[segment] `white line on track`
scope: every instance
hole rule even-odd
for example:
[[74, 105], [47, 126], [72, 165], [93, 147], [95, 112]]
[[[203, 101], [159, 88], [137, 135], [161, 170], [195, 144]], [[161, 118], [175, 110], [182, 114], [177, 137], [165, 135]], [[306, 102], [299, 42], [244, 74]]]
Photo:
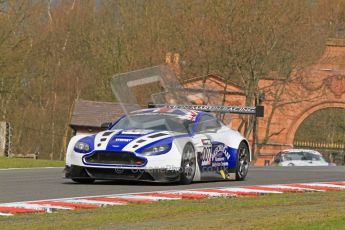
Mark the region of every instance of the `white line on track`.
[[59, 168], [63, 169], [65, 167], [32, 167], [30, 168], [10, 168], [0, 169], [0, 171], [15, 170], [24, 170], [39, 169], [61, 169]]
[[[170, 190], [150, 192], [127, 193], [121, 194], [102, 195], [54, 199], [46, 200], [41, 204], [40, 201], [28, 201], [0, 204], [0, 207], [19, 208], [23, 208], [32, 209], [40, 211], [44, 211], [50, 213], [59, 210], [71, 210], [78, 209], [78, 207], [69, 207], [69, 205], [64, 205], [64, 203], [76, 203], [100, 206], [111, 205], [120, 205], [127, 203], [126, 201], [122, 202], [121, 199], [126, 199], [131, 200], [134, 202], [140, 202], [140, 200], [149, 200], [153, 201], [164, 200], [176, 200], [182, 198], [171, 198], [164, 196], [172, 193], [177, 194], [185, 194], [204, 195], [205, 197], [230, 196], [234, 196], [220, 192], [231, 192], [254, 193], [262, 194], [273, 193], [277, 194], [286, 193], [290, 193], [270, 190], [261, 190], [258, 188], [288, 188], [292, 190], [317, 191], [321, 191], [323, 192], [328, 190], [327, 188], [334, 188], [345, 189], [345, 182], [334, 182], [337, 183], [344, 183], [344, 185], [335, 185], [330, 182], [311, 182], [309, 183], [300, 183], [301, 187], [296, 184], [285, 184], [263, 185], [256, 185], [257, 189], [249, 187], [251, 186], [230, 187], [206, 188]], [[12, 216], [12, 213], [7, 213], [6, 208], [0, 214], [0, 216]], [[116, 202], [116, 198], [119, 198], [120, 202]], [[110, 199], [114, 198], [115, 203]], [[155, 195], [150, 196], [153, 192]], [[320, 186], [320, 190], [316, 188]], [[95, 199], [92, 198], [99, 198], [99, 200]], [[307, 186], [313, 187], [312, 189]], [[51, 204], [48, 203], [52, 200]], [[302, 187], [306, 185], [306, 188]], [[106, 198], [110, 198], [107, 201]]]
[[345, 183], [342, 187], [342, 185], [337, 185], [322, 183], [304, 183], [301, 185], [309, 185], [323, 187], [338, 188], [345, 189]]
[[231, 196], [233, 195], [222, 193], [212, 192], [202, 191], [186, 190], [179, 190], [181, 191], [174, 192], [172, 193], [179, 194], [189, 194], [204, 195], [212, 197], [222, 197]]
[[[116, 205], [124, 205], [124, 203], [120, 203], [119, 201], [119, 203], [103, 201], [90, 200], [82, 199], [65, 199], [62, 201], [69, 203], [75, 203], [95, 205], [104, 206], [111, 205], [109, 206]], [[59, 201], [61, 201], [60, 199]]]
[[114, 196], [108, 196], [106, 197], [119, 198], [125, 198], [134, 199], [151, 200], [155, 201], [164, 200], [179, 200], [182, 198], [171, 198], [163, 197], [159, 197], [159, 195], [150, 197], [150, 196], [131, 195], [118, 195]]
[[[84, 199], [100, 197], [108, 197], [112, 196], [129, 195], [143, 194], [158, 193], [181, 193], [187, 191], [199, 190], [216, 189], [224, 190], [229, 191], [238, 191], [240, 192], [246, 190], [245, 192], [256, 192], [252, 189], [248, 189], [244, 188], [247, 186], [242, 186], [238, 187], [236, 186], [232, 186], [230, 187], [217, 187], [197, 188], [191, 189], [185, 188], [187, 189], [169, 190], [154, 191], [142, 192], [130, 193], [108, 194], [99, 195], [87, 196], [74, 197], [56, 198], [39, 200], [35, 200], [21, 201], [20, 203], [38, 201], [36, 202], [43, 201], [60, 201], [80, 199]], [[257, 186], [279, 186], [289, 188], [304, 190], [319, 191], [325, 191], [323, 190], [319, 190], [307, 188], [304, 188], [290, 187], [289, 184], [276, 184], [272, 185], [268, 184], [269, 185], [254, 185]], [[267, 191], [266, 193], [275, 193], [279, 194], [283, 192], [271, 191]], [[19, 202], [12, 202], [8, 203], [0, 203], [0, 205], [16, 203], [18, 203]], [[313, 183], [330, 183], [328, 182], [309, 182], [310, 184]], [[266, 192], [263, 190], [258, 190], [257, 193], [264, 193]], [[344, 184], [345, 186], [345, 182], [344, 180]], [[250, 186], [252, 185], [247, 185]], [[241, 190], [236, 190], [239, 189]]]
[[271, 193], [280, 194], [284, 192], [274, 191], [261, 190], [253, 189], [248, 189], [244, 187], [239, 187], [237, 188], [222, 188], [222, 190], [233, 192], [239, 192], [256, 193]]
[[279, 188], [277, 189], [281, 188], [284, 189], [299, 190], [303, 191], [306, 190], [314, 191], [314, 189], [301, 188], [293, 187], [285, 185], [260, 185], [260, 187], [269, 188], [267, 189], [272, 188]]
[[13, 214], [9, 213], [1, 213], [0, 211], [0, 216], [13, 216]]
[[25, 208], [39, 210], [44, 210], [48, 212], [49, 213], [53, 212], [55, 210], [73, 210], [74, 208], [65, 207], [59, 206], [50, 205], [40, 204], [33, 204], [22, 202], [18, 203], [16, 203], [0, 204], [1, 207], [6, 207], [21, 208]]

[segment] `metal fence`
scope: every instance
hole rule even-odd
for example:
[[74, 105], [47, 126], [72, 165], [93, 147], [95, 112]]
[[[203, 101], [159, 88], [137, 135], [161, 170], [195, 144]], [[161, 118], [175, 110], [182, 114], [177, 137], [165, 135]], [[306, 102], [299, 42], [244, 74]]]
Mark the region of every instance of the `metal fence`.
[[294, 144], [294, 146], [303, 147], [313, 148], [328, 149], [345, 149], [345, 143], [332, 143], [320, 142], [302, 141], [295, 141]]

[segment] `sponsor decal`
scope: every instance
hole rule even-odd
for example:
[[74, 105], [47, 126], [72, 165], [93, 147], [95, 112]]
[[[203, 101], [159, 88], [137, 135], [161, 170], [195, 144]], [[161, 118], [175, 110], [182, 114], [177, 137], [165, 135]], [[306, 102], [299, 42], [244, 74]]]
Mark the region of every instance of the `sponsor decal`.
[[211, 145], [211, 140], [209, 139], [203, 139], [201, 140], [203, 145]]
[[202, 142], [204, 145], [204, 147], [201, 153], [200, 157], [200, 161], [199, 165], [202, 166], [210, 166], [215, 167], [224, 166], [228, 166], [228, 162], [230, 158], [230, 154], [228, 151], [228, 147], [222, 143], [218, 144], [211, 145], [211, 143], [209, 139], [203, 139]]
[[202, 139], [201, 141], [204, 146], [204, 147], [201, 154], [199, 158], [199, 165], [202, 166], [210, 166], [212, 161], [211, 162], [212, 156], [212, 149], [211, 140], [209, 139]]
[[217, 159], [226, 160], [224, 159], [228, 160], [230, 159], [230, 155], [227, 150], [227, 146], [223, 145], [225, 144], [221, 144], [216, 147], [215, 148], [213, 151], [212, 155], [212, 159], [217, 161]]
[[229, 106], [222, 106], [198, 105], [178, 105], [160, 104], [156, 104], [156, 106], [169, 108], [174, 109], [181, 109], [192, 110], [201, 111], [220, 112], [231, 113], [250, 114], [255, 114], [256, 112], [256, 108], [254, 107], [249, 107]]
[[133, 140], [133, 139], [120, 138], [116, 138], [115, 141], [118, 142], [129, 142]]
[[201, 155], [201, 166], [207, 166], [211, 165], [212, 161], [211, 162], [212, 156], [212, 146], [206, 146], [208, 147], [204, 147]]
[[216, 145], [212, 152], [212, 167], [227, 166], [228, 166], [228, 160], [230, 159], [230, 155], [227, 150], [227, 146], [223, 144], [218, 144], [220, 145]]

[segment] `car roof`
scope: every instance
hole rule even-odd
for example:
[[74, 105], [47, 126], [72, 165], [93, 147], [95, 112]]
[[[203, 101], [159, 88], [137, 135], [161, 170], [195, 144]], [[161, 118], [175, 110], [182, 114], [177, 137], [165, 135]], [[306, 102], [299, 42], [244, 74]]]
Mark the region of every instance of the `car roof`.
[[285, 153], [296, 152], [305, 152], [317, 155], [321, 155], [319, 156], [323, 155], [319, 152], [315, 150], [307, 149], [287, 149], [282, 151], [281, 152], [281, 153]]

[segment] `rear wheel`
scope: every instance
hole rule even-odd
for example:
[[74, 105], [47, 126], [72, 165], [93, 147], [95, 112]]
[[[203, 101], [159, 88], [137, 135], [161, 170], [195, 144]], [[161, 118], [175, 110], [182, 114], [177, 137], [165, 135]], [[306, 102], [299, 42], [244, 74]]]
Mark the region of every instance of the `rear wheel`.
[[71, 180], [77, 183], [84, 184], [92, 184], [95, 180], [96, 179], [88, 178], [84, 178], [80, 179], [73, 179]]
[[180, 183], [183, 184], [190, 184], [193, 180], [195, 174], [196, 168], [196, 160], [195, 151], [193, 146], [191, 143], [187, 143], [184, 148], [183, 150], [182, 157], [181, 166]]
[[250, 157], [249, 147], [247, 145], [244, 141], [242, 141], [239, 146], [239, 147], [237, 151], [237, 159], [236, 176], [236, 180], [244, 180], [246, 177], [249, 169]]

